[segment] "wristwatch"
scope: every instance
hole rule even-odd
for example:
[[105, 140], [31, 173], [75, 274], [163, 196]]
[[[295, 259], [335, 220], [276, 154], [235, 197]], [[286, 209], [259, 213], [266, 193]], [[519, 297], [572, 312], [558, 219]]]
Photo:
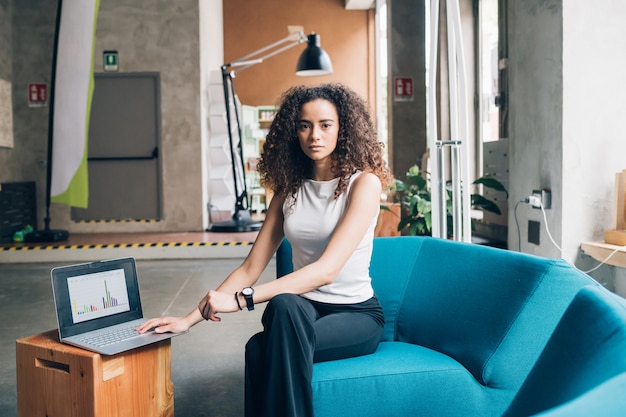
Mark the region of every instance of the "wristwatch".
[[250, 287], [244, 287], [241, 292], [246, 302], [247, 308], [250, 311], [254, 310], [254, 303], [253, 299], [254, 289]]

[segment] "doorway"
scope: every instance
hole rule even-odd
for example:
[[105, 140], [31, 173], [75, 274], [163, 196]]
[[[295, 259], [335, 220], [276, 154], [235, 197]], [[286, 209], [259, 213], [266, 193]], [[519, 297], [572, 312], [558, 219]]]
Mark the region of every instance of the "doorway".
[[162, 212], [161, 206], [160, 143], [160, 80], [159, 73], [97, 73], [94, 77], [94, 89], [89, 128], [88, 160], [89, 192], [88, 209], [72, 208], [71, 217], [73, 221], [160, 220]]

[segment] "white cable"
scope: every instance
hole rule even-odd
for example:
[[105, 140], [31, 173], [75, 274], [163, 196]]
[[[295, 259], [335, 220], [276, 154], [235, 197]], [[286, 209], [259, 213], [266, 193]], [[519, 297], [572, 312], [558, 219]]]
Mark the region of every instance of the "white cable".
[[626, 249], [626, 245], [618, 248], [613, 251], [602, 261], [596, 266], [595, 267], [591, 269], [586, 271], [581, 271], [583, 272], [587, 274], [588, 274], [596, 270], [606, 263], [611, 257], [621, 250]]
[[538, 200], [539, 207], [541, 210], [543, 214], [544, 221], [546, 230], [549, 238], [554, 246], [558, 249], [561, 255], [561, 258], [563, 258], [563, 251], [561, 247], [556, 243], [551, 234], [549, 229], [548, 224], [546, 213], [542, 201]]
[[[534, 207], [538, 206], [541, 210], [543, 215], [545, 226], [548, 236], [554, 246], [559, 250], [561, 254], [561, 258], [563, 258], [563, 251], [561, 247], [556, 243], [551, 234], [548, 225], [546, 213], [541, 200], [534, 196], [530, 196], [525, 199], [520, 201], [521, 202], [527, 203]], [[626, 244], [625, 246], [621, 246], [612, 251], [608, 256], [592, 269], [584, 271], [582, 270], [572, 263], [566, 260], [570, 264], [584, 273], [588, 274], [598, 269], [608, 261], [612, 257], [617, 253], [621, 251], [626, 249]]]

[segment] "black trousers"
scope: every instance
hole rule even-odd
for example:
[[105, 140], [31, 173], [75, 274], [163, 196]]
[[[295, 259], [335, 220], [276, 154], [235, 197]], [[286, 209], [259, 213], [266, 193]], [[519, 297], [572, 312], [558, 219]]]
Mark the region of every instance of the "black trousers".
[[262, 320], [264, 331], [253, 336], [246, 345], [245, 376], [245, 417], [313, 417], [313, 404], [311, 383], [313, 363], [363, 355], [373, 353], [378, 345], [383, 330], [384, 320], [381, 306], [375, 297], [358, 304], [331, 304], [315, 302], [293, 294], [282, 294], [273, 298], [266, 307]]

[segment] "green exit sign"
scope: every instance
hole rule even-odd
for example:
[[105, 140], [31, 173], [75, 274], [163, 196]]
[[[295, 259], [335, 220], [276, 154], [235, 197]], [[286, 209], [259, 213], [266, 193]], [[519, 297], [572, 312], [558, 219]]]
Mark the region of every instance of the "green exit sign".
[[119, 67], [119, 60], [118, 51], [103, 51], [103, 59], [104, 71], [118, 71]]

